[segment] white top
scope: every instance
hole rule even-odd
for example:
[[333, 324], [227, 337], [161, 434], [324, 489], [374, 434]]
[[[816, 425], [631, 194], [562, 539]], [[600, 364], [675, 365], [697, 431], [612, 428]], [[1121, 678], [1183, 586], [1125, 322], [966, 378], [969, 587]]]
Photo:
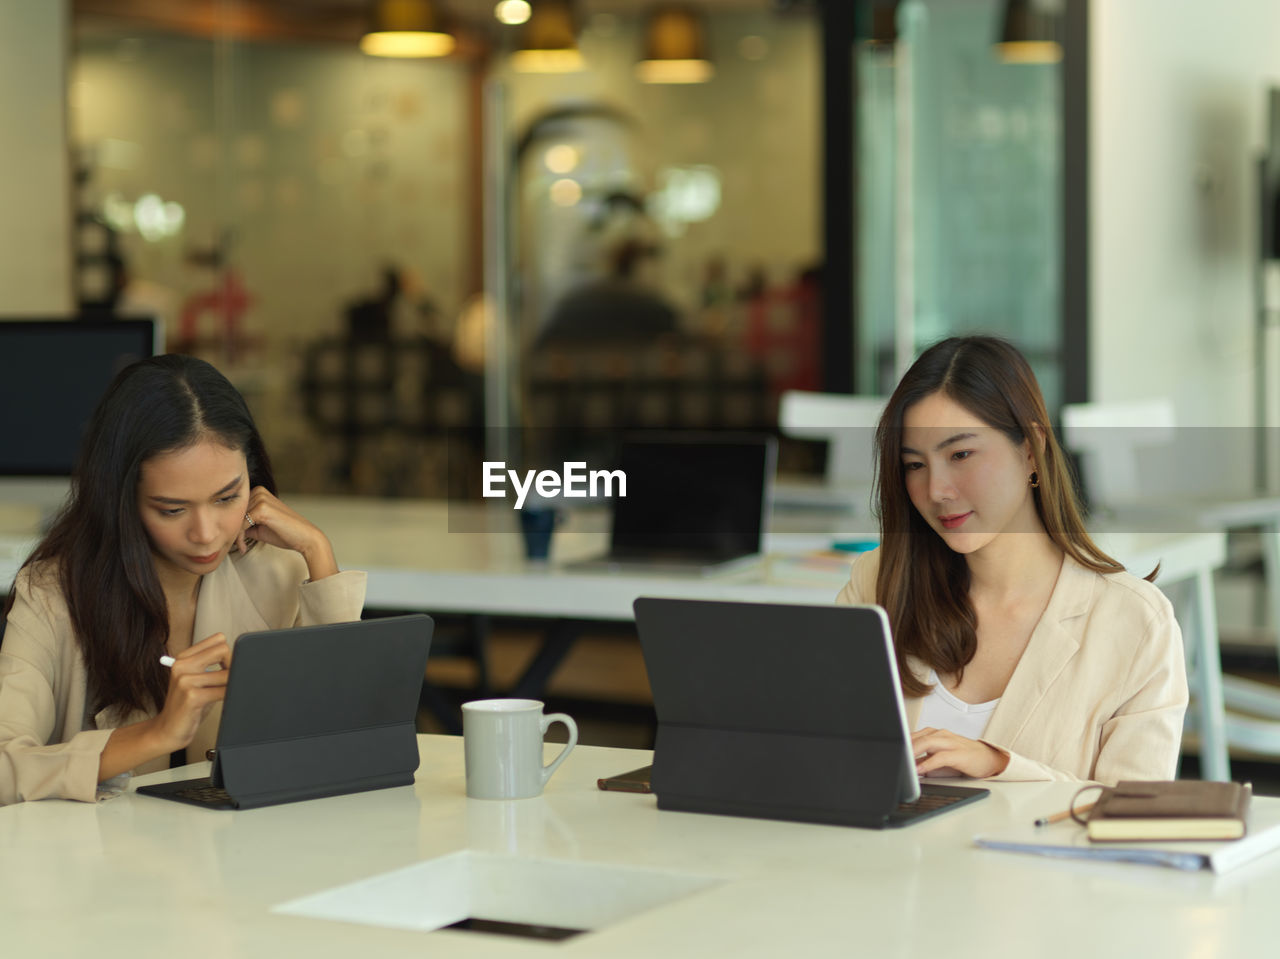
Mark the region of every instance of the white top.
[[967, 703], [948, 691], [939, 679], [935, 671], [930, 669], [928, 680], [933, 689], [923, 698], [916, 729], [930, 727], [938, 729], [945, 729], [970, 739], [980, 739], [983, 735], [994, 710], [1001, 698], [978, 704]]

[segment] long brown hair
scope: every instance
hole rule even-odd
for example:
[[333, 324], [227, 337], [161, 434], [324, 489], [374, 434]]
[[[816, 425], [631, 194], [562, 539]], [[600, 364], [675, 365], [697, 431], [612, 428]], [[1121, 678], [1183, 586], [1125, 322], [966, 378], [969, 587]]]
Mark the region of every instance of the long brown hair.
[[[251, 487], [261, 485], [275, 493], [275, 482], [263, 442], [245, 402], [233, 386], [210, 364], [188, 356], [160, 355], [122, 369], [104, 395], [88, 425], [71, 482], [71, 494], [47, 534], [23, 565], [54, 576], [64, 596], [88, 676], [89, 700], [94, 712], [106, 708], [160, 710], [167, 691], [167, 672], [159, 663], [170, 633], [167, 604], [153, 564], [150, 542], [139, 515], [136, 494], [142, 464], [156, 455], [188, 448], [206, 438], [245, 453]], [[4, 611], [11, 609], [15, 593], [11, 589]]]
[[1082, 566], [1101, 573], [1115, 573], [1125, 568], [1096, 545], [1085, 529], [1070, 468], [1053, 432], [1040, 388], [1025, 358], [1009, 343], [994, 336], [951, 337], [928, 348], [905, 374], [889, 400], [875, 432], [877, 514], [882, 532], [875, 601], [886, 609], [893, 630], [903, 690], [909, 696], [921, 696], [929, 690], [907, 667], [906, 656], [914, 656], [941, 674], [961, 674], [977, 650], [977, 617], [969, 596], [970, 572], [964, 557], [950, 549], [915, 508], [907, 493], [902, 457], [904, 416], [909, 408], [929, 395], [942, 393], [1020, 446], [1028, 439], [1039, 484], [1032, 491], [1037, 515], [1054, 544]]

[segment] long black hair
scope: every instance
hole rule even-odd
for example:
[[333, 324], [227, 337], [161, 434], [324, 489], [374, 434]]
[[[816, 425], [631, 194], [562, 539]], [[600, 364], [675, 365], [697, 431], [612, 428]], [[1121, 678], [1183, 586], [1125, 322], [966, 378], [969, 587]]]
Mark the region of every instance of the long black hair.
[[[234, 386], [210, 364], [189, 356], [169, 354], [143, 360], [120, 371], [100, 401], [86, 429], [69, 496], [50, 529], [23, 566], [41, 564], [58, 579], [87, 671], [92, 709], [160, 710], [166, 693], [168, 676], [159, 662], [170, 634], [167, 604], [154, 567], [150, 541], [140, 519], [136, 496], [142, 465], [154, 456], [185, 449], [208, 439], [245, 454], [250, 485], [276, 490], [269, 459], [248, 407]], [[14, 594], [11, 590], [5, 611], [12, 605]]]

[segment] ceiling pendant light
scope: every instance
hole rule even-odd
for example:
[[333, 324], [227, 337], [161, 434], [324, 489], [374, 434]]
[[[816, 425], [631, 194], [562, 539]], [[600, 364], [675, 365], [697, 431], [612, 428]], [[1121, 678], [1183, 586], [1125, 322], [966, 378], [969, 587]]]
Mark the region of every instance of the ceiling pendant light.
[[1059, 62], [1062, 57], [1062, 50], [1058, 38], [1058, 17], [1055, 12], [1044, 8], [1043, 0], [1006, 0], [1000, 36], [995, 45], [998, 55], [1003, 62], [1026, 64], [1050, 64]]
[[663, 6], [651, 12], [646, 33], [644, 58], [636, 65], [636, 77], [646, 83], [687, 84], [707, 82], [714, 74], [714, 67], [709, 58], [705, 26], [701, 17], [691, 8], [683, 6]]
[[501, 23], [505, 25], [520, 25], [526, 23], [531, 15], [531, 7], [528, 0], [499, 0], [494, 9], [494, 16]]
[[512, 67], [519, 72], [546, 73], [562, 73], [582, 71], [585, 66], [577, 41], [577, 25], [571, 0], [532, 0], [531, 14], [523, 29], [519, 45], [511, 58]]
[[441, 57], [450, 54], [455, 46], [455, 37], [446, 29], [438, 4], [430, 0], [375, 0], [372, 7], [370, 31], [361, 39], [360, 48], [364, 53], [375, 56], [405, 58]]

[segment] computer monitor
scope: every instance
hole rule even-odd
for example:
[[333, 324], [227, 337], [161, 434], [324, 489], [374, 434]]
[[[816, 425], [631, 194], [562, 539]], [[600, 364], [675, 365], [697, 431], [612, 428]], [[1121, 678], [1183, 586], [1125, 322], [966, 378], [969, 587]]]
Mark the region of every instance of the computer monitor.
[[766, 435], [693, 431], [677, 432], [656, 431], [629, 435], [622, 444], [619, 467], [627, 477], [628, 495], [615, 501], [610, 544], [611, 556], [667, 554], [686, 554], [707, 559], [736, 557], [759, 553], [771, 504], [771, 490], [776, 464], [776, 442]]
[[69, 477], [75, 464], [84, 428], [107, 386], [124, 366], [156, 353], [160, 343], [158, 324], [152, 319], [135, 318], [110, 320], [0, 319], [0, 474], [9, 495], [18, 488], [39, 486], [38, 478], [64, 478]]

